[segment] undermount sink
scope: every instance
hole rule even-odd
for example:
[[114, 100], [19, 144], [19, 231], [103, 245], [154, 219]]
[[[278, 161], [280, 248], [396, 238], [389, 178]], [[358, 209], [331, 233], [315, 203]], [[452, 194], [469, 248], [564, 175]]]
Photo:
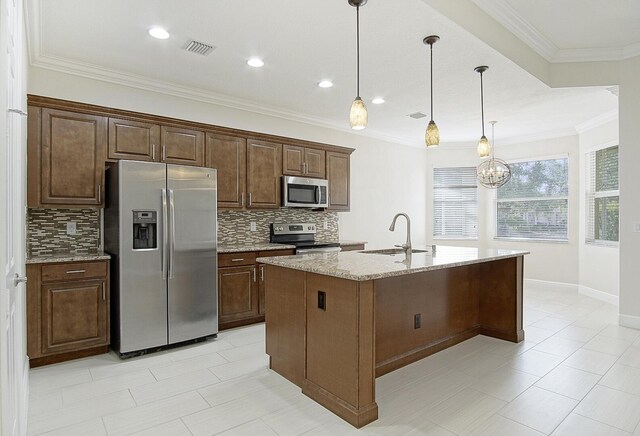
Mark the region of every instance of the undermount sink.
[[[360, 253], [367, 254], [376, 254], [389, 255], [404, 254], [405, 250], [401, 248], [390, 248], [388, 249], [368, 250], [364, 251], [360, 251]], [[417, 249], [412, 249], [410, 253], [429, 253], [429, 250]]]

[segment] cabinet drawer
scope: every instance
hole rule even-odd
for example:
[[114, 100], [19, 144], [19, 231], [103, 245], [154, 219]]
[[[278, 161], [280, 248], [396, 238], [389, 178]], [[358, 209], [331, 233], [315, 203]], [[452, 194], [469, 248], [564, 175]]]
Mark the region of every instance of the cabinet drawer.
[[239, 253], [230, 253], [220, 254], [218, 257], [218, 267], [229, 267], [236, 266], [251, 265], [255, 264], [256, 256], [256, 252], [241, 252]]
[[70, 263], [51, 265], [43, 265], [41, 271], [43, 282], [92, 278], [102, 278], [107, 276], [107, 262], [84, 262], [82, 263]]

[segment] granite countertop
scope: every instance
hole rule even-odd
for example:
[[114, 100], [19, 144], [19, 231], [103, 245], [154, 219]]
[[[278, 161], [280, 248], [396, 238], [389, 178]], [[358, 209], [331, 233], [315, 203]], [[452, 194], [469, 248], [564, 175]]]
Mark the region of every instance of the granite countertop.
[[227, 253], [242, 252], [261, 251], [278, 250], [291, 249], [295, 249], [295, 245], [280, 244], [265, 242], [261, 242], [259, 243], [253, 243], [233, 245], [219, 244], [217, 248], [218, 253]]
[[356, 251], [344, 252], [316, 253], [294, 256], [289, 256], [262, 258], [256, 260], [261, 263], [341, 278], [358, 281], [364, 281], [416, 273], [520, 256], [530, 253], [526, 251], [500, 249], [446, 246], [437, 246], [434, 256], [428, 247], [414, 247], [414, 249], [423, 249], [430, 251], [424, 253], [413, 253], [408, 260], [404, 253], [392, 255], [384, 254], [368, 254]]
[[108, 260], [112, 257], [108, 254], [104, 253], [97, 253], [93, 254], [54, 254], [46, 256], [34, 257], [26, 259], [26, 264], [38, 264], [51, 263], [66, 262], [87, 261]]

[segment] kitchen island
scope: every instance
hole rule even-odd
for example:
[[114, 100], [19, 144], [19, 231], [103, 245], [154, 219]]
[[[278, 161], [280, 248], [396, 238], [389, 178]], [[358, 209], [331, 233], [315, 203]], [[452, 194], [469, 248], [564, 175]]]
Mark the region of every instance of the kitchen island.
[[479, 334], [516, 342], [524, 340], [522, 317], [523, 258], [527, 251], [438, 246], [432, 253], [430, 247], [410, 255], [404, 253], [390, 254], [363, 252], [323, 253], [272, 258], [258, 258], [257, 262], [265, 264], [266, 306], [266, 351], [270, 358], [270, 368], [302, 388], [302, 392], [356, 427], [361, 427], [377, 419], [378, 409], [375, 397], [375, 378], [428, 356]]

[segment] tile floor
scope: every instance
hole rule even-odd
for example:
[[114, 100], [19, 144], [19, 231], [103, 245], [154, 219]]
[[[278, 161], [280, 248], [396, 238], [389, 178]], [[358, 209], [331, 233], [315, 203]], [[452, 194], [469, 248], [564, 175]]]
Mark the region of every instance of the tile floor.
[[617, 326], [616, 307], [576, 294], [527, 289], [525, 293], [525, 342], [515, 344], [480, 336], [377, 379], [376, 385], [380, 419], [358, 431], [302, 394], [298, 388], [267, 369], [267, 357], [264, 353], [264, 324], [222, 332], [217, 340], [125, 361], [111, 354], [35, 369], [30, 372], [29, 435], [138, 435], [163, 436], [224, 434], [229, 435], [454, 435], [640, 435], [640, 331]]

